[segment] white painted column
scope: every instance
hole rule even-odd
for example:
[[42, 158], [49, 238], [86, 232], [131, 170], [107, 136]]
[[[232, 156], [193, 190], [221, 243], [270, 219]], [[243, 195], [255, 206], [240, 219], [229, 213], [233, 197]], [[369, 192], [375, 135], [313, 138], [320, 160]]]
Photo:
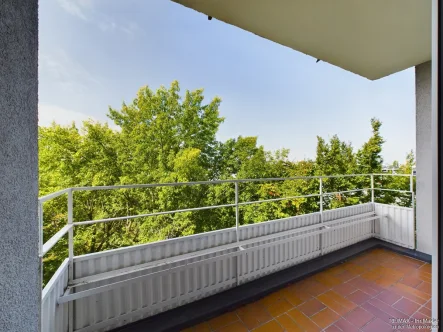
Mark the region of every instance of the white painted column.
[[38, 252], [38, 210], [37, 206], [38, 190], [38, 155], [37, 150], [38, 110], [38, 0], [0, 0], [0, 7], [0, 332], [38, 332], [40, 328], [40, 312], [41, 294], [40, 271]]
[[432, 255], [432, 160], [431, 137], [431, 61], [415, 66], [416, 84], [416, 179], [416, 218], [417, 240], [417, 251]]

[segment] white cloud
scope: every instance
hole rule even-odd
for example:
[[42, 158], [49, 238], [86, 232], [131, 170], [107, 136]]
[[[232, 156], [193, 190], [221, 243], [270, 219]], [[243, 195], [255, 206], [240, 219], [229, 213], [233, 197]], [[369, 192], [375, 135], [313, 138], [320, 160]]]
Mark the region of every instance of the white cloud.
[[70, 57], [67, 53], [60, 49], [55, 49], [49, 53], [42, 54], [39, 58], [39, 68], [40, 74], [54, 81], [67, 91], [71, 93], [86, 93], [91, 89], [95, 89], [102, 86], [99, 79], [85, 68], [81, 64]]
[[87, 12], [92, 9], [92, 2], [89, 0], [57, 0], [57, 1], [62, 8], [67, 12], [74, 16], [86, 21], [88, 20], [88, 16]]
[[124, 33], [130, 37], [133, 37], [138, 30], [138, 25], [134, 22], [129, 21], [125, 21], [120, 23], [116, 22], [112, 17], [103, 13], [103, 11], [96, 11], [93, 5], [92, 0], [57, 0], [57, 1], [61, 8], [65, 10], [68, 13], [84, 21], [90, 22], [98, 27], [101, 31], [106, 32], [120, 31], [120, 32]]
[[124, 25], [120, 26], [120, 30], [127, 34], [129, 37], [133, 37], [138, 31], [139, 29], [138, 25], [134, 22], [129, 22]]
[[70, 110], [55, 105], [47, 104], [38, 104], [39, 126], [49, 126], [54, 120], [57, 124], [64, 125], [69, 125], [75, 122], [77, 126], [81, 126], [82, 122], [88, 120], [88, 119], [95, 120], [92, 116], [89, 116], [83, 113]]

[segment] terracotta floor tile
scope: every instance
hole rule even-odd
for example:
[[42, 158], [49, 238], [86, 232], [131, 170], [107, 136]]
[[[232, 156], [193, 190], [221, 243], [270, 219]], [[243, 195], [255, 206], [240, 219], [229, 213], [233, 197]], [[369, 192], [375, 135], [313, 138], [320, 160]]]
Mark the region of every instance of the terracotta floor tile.
[[355, 257], [351, 260], [354, 264], [363, 263], [363, 264], [367, 262], [367, 260], [371, 258], [372, 256], [365, 253], [364, 253]]
[[[400, 283], [397, 284], [393, 287], [397, 289], [398, 289], [410, 294], [418, 297], [422, 299], [426, 302], [427, 301], [431, 298], [431, 295], [414, 288], [410, 287]], [[420, 304], [425, 304], [423, 303], [422, 303]]]
[[326, 309], [322, 310], [311, 317], [311, 320], [315, 323], [321, 328], [325, 328], [332, 324], [340, 318], [340, 316], [329, 308], [324, 308]]
[[325, 286], [329, 288], [331, 288], [338, 285], [342, 283], [342, 281], [338, 278], [331, 274], [327, 275], [320, 275], [316, 276], [316, 280]]
[[425, 307], [431, 310], [432, 310], [432, 300], [429, 300], [425, 305]]
[[367, 332], [388, 332], [393, 331], [392, 326], [389, 324], [378, 318], [376, 318], [370, 322], [362, 328], [362, 331]]
[[270, 314], [274, 318], [288, 311], [294, 307], [285, 299], [281, 299], [273, 303], [268, 306], [266, 306], [266, 309]]
[[391, 263], [392, 268], [405, 274], [410, 274], [417, 270], [415, 267], [408, 265], [410, 264], [399, 262], [395, 262]]
[[359, 330], [356, 326], [350, 323], [350, 322], [343, 318], [339, 319], [334, 325], [338, 327], [341, 331], [346, 332], [358, 332]]
[[355, 308], [356, 304], [336, 293], [332, 291], [329, 291], [317, 297], [317, 299], [321, 301], [324, 304], [335, 312], [340, 315], [344, 315]]
[[280, 291], [281, 295], [282, 293], [283, 298], [287, 300], [292, 306], [297, 306], [301, 304], [305, 301], [300, 298], [295, 291], [294, 291], [289, 288], [286, 288]]
[[315, 298], [306, 302], [299, 306], [298, 307], [297, 309], [304, 313], [307, 316], [311, 316], [323, 309], [325, 308], [325, 305], [316, 299]]
[[259, 300], [258, 302], [266, 307], [284, 298], [282, 293], [280, 292], [275, 292]]
[[204, 322], [195, 326], [194, 327], [192, 331], [195, 332], [207, 332], [211, 331], [211, 328], [208, 322]]
[[245, 306], [237, 310], [236, 312], [241, 321], [250, 329], [252, 329], [268, 321], [272, 320], [272, 316], [266, 311], [264, 306], [258, 303], [253, 303]]
[[412, 276], [413, 276], [418, 278], [429, 283], [433, 282], [432, 281], [432, 276], [431, 274], [426, 272], [422, 270], [415, 269], [412, 271], [407, 275]]
[[379, 272], [371, 270], [371, 271], [361, 274], [361, 277], [368, 280], [373, 281], [377, 280], [377, 279], [381, 278], [381, 274]]
[[420, 271], [422, 271], [426, 272], [430, 274], [432, 273], [432, 265], [427, 263], [426, 263], [420, 267], [419, 268]]
[[238, 320], [239, 319], [237, 315], [233, 312], [229, 312], [214, 318], [208, 321], [209, 324], [213, 330], [217, 330], [225, 326]]
[[320, 328], [310, 319], [300, 311], [298, 309], [294, 308], [287, 313], [296, 323], [306, 331], [311, 331], [313, 332], [320, 331]]
[[361, 277], [358, 277], [348, 282], [350, 283], [357, 288], [361, 290], [369, 295], [373, 297], [375, 296], [382, 291], [383, 291], [383, 288]]
[[353, 310], [356, 306], [353, 302], [347, 299], [343, 296], [333, 291], [329, 291], [328, 294], [328, 296], [332, 297], [335, 301], [339, 303], [343, 306], [349, 309]]
[[332, 287], [327, 286], [320, 282], [315, 280], [310, 280], [310, 282], [305, 284], [305, 290], [314, 297], [323, 293], [329, 290]]
[[296, 323], [289, 315], [285, 314], [284, 314], [276, 318], [276, 319], [281, 326], [282, 326], [285, 331], [292, 332], [303, 332], [304, 330], [302, 327], [297, 324]]
[[334, 275], [340, 274], [341, 273], [345, 271], [345, 267], [344, 269], [343, 264], [339, 264], [339, 265], [333, 267], [329, 269], [329, 272]]
[[347, 296], [347, 299], [358, 305], [360, 305], [373, 297], [369, 295], [360, 290], [357, 290], [357, 291]]
[[393, 307], [402, 312], [410, 316], [411, 315], [420, 308], [420, 305], [405, 298], [403, 298], [397, 302], [393, 305]]
[[253, 330], [255, 332], [283, 332], [284, 330], [281, 326], [276, 320], [273, 320]]
[[400, 278], [384, 276], [374, 282], [377, 284], [377, 285], [385, 289], [389, 288], [396, 283], [397, 283]]
[[411, 264], [409, 265], [413, 266], [418, 269], [419, 268], [425, 264], [424, 262], [413, 258], [401, 255], [399, 255], [398, 257], [398, 261], [399, 260], [406, 263]]
[[345, 316], [344, 318], [354, 325], [360, 328], [362, 327], [374, 318], [375, 316], [371, 313], [367, 311], [360, 307], [358, 307], [352, 311]]
[[416, 289], [430, 295], [432, 294], [432, 287], [431, 283], [426, 282], [422, 282], [421, 284], [416, 287]]
[[303, 285], [304, 284], [298, 283], [287, 287], [288, 291], [289, 291], [293, 292], [296, 296], [304, 302], [309, 300], [314, 297], [309, 293], [308, 293]]
[[294, 293], [294, 294], [304, 302], [308, 301], [313, 298], [313, 296], [304, 290], [299, 290]]
[[370, 261], [369, 261], [363, 265], [362, 266], [367, 269], [370, 270], [374, 269], [380, 266], [380, 262], [378, 262], [374, 260]]
[[390, 305], [392, 305], [396, 302], [402, 298], [402, 296], [398, 294], [388, 290], [384, 290], [386, 291], [381, 292], [376, 298]]
[[332, 290], [341, 295], [346, 297], [347, 296], [357, 290], [357, 287], [354, 286], [348, 282], [349, 283], [344, 283], [336, 286], [332, 288]]
[[330, 326], [323, 331], [324, 332], [342, 332], [342, 330], [336, 326], [334, 325], [332, 325]]
[[413, 288], [415, 288], [423, 282], [422, 280], [416, 277], [410, 276], [406, 276], [398, 282], [404, 284]]
[[431, 317], [429, 316], [428, 316], [419, 311], [415, 312], [411, 317], [413, 319], [417, 319], [419, 320], [424, 319], [428, 319]]
[[414, 302], [424, 305], [427, 301], [406, 291], [405, 290], [398, 287], [398, 284], [397, 284], [388, 289], [391, 291], [403, 297], [405, 297]]
[[249, 331], [247, 327], [240, 322], [239, 321], [232, 323], [216, 331], [219, 332], [247, 332]]
[[[367, 303], [373, 306], [385, 314], [389, 315], [389, 318], [406, 318], [409, 316], [404, 313], [385, 303], [377, 299], [371, 299], [362, 306], [363, 307], [365, 308], [365, 304]], [[384, 315], [377, 315], [378, 317], [383, 319]]]
[[357, 275], [359, 275], [366, 272], [367, 270], [367, 269], [361, 266], [349, 262], [344, 264], [345, 269]]
[[383, 276], [398, 276], [399, 278], [404, 276], [404, 273], [398, 271], [392, 268], [387, 264], [387, 266], [382, 266], [382, 265], [378, 268], [374, 270], [377, 270]]
[[427, 307], [423, 307], [418, 310], [418, 311], [423, 314], [427, 317], [429, 317], [429, 319], [432, 315], [432, 313], [431, 309], [425, 308]]
[[347, 270], [344, 270], [344, 271], [336, 275], [336, 277], [342, 281], [342, 282], [346, 282], [358, 276], [358, 275], [354, 273]]
[[367, 302], [360, 306], [367, 311], [372, 313], [375, 316], [379, 318], [385, 322], [390, 324], [393, 317], [389, 314], [376, 307], [371, 304]]

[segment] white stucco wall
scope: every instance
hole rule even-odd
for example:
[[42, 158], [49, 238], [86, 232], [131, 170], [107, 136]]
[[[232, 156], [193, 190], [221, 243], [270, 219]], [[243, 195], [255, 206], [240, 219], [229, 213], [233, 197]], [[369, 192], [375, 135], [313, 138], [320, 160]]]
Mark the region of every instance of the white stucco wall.
[[432, 254], [432, 219], [431, 192], [432, 177], [431, 132], [431, 61], [419, 65], [415, 67], [416, 83], [416, 169], [417, 173], [416, 184], [416, 198], [417, 202], [416, 209], [417, 249], [419, 251], [428, 254]]

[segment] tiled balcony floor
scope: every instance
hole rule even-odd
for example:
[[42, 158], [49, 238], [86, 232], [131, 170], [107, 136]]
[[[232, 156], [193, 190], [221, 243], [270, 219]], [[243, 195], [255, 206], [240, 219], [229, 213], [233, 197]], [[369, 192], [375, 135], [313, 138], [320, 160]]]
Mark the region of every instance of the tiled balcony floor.
[[358, 256], [346, 262], [291, 285], [258, 301], [185, 330], [186, 332], [191, 331], [244, 332], [249, 331], [265, 332], [292, 331], [363, 331], [374, 332], [393, 331], [393, 325], [403, 325], [405, 331], [419, 331], [419, 329], [407, 328], [407, 323], [393, 324], [392, 319], [412, 318], [411, 324], [425, 326], [419, 322], [415, 323], [415, 319], [429, 319], [431, 314], [431, 265], [384, 249], [375, 249]]

